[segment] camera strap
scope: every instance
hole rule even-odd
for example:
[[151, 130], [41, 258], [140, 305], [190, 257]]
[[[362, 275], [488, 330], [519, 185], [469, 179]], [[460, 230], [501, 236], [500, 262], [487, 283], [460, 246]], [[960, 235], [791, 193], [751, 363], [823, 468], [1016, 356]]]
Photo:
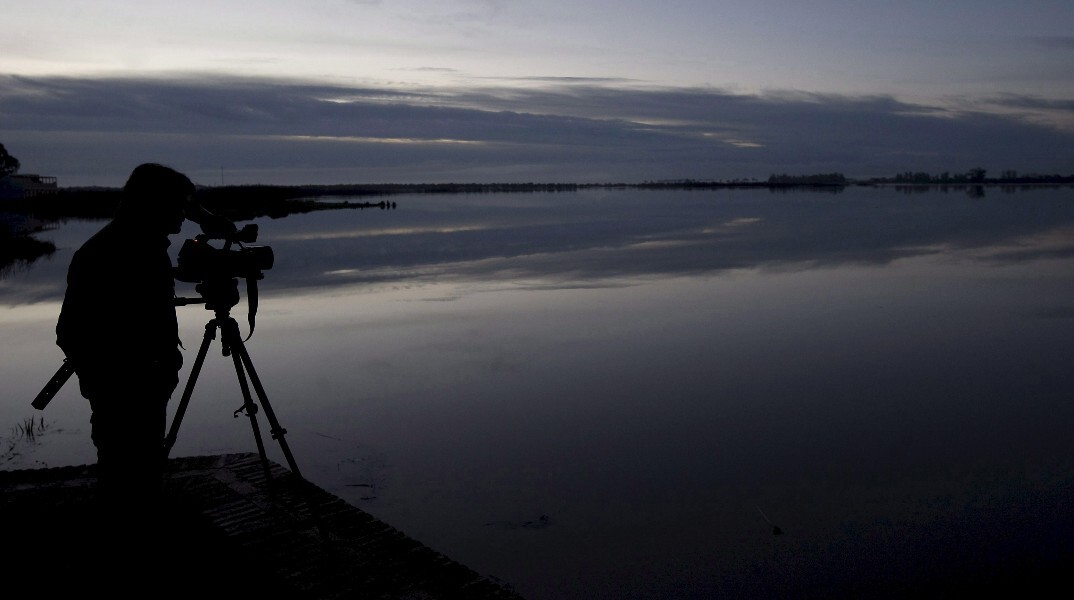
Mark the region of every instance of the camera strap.
[[258, 277], [250, 277], [246, 279], [248, 302], [248, 321], [250, 328], [246, 341], [248, 341], [252, 335], [255, 327], [255, 320], [258, 304], [257, 281]]

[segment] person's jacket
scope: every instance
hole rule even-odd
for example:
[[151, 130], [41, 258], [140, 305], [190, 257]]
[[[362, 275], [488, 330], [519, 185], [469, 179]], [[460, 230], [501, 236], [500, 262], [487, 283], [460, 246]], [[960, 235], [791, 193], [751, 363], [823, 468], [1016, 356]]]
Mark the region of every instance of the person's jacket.
[[174, 299], [174, 282], [167, 235], [144, 231], [135, 225], [114, 220], [93, 236], [74, 254], [67, 276], [67, 289], [56, 328], [57, 342], [78, 374], [82, 395], [89, 398], [106, 393], [118, 384], [134, 382], [171, 393], [178, 381], [178, 372], [182, 364]]

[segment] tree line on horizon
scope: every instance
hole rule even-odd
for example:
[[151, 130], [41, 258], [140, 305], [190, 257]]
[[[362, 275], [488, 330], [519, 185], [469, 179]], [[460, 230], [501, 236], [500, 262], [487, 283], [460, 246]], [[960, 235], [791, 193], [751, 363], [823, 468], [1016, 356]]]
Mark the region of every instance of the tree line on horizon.
[[998, 177], [988, 178], [986, 169], [975, 167], [963, 173], [944, 172], [937, 174], [921, 171], [905, 171], [890, 177], [876, 177], [854, 181], [837, 172], [807, 175], [772, 174], [766, 182], [772, 185], [846, 185], [854, 183], [877, 184], [893, 183], [900, 184], [954, 185], [965, 184], [975, 185], [988, 184], [1072, 183], [1074, 183], [1074, 175], [1044, 174], [1021, 174], [1015, 170], [1003, 170]]
[[[401, 193], [515, 192], [570, 191], [591, 187], [687, 187], [772, 185], [837, 186], [857, 183], [876, 184], [890, 183], [903, 184], [1074, 183], [1074, 175], [1044, 174], [1034, 173], [1022, 174], [1012, 169], [1003, 170], [997, 178], [988, 178], [986, 168], [974, 167], [963, 173], [942, 172], [937, 174], [921, 171], [904, 171], [889, 177], [873, 177], [855, 181], [838, 172], [807, 174], [772, 174], [765, 180], [735, 178], [730, 180], [698, 179], [685, 179], [650, 181], [638, 183], [452, 183], [299, 185], [268, 185], [202, 186], [202, 193], [220, 198], [241, 196], [244, 201], [256, 193], [273, 201], [290, 200], [311, 195], [331, 196], [350, 195], [383, 195]], [[17, 174], [21, 167], [21, 162], [0, 143], [0, 179]], [[66, 188], [90, 196], [108, 195], [116, 190], [109, 188]]]
[[973, 168], [963, 173], [953, 173], [945, 171], [937, 174], [920, 171], [916, 172], [906, 171], [889, 178], [874, 178], [868, 181], [876, 183], [921, 184], [937, 185], [958, 184], [1020, 184], [1043, 183], [1074, 183], [1074, 175], [1047, 174], [1029, 173], [1024, 174], [1012, 169], [1003, 170], [998, 177], [987, 178], [987, 170], [982, 168]]

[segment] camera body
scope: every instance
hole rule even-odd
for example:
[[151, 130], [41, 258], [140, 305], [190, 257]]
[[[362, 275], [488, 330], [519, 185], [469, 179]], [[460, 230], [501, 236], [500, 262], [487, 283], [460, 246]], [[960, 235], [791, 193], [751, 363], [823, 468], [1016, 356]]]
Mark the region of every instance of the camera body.
[[[200, 234], [194, 238], [185, 240], [178, 254], [175, 278], [180, 281], [195, 283], [218, 280], [240, 278], [251, 280], [262, 279], [263, 271], [271, 268], [275, 259], [271, 247], [262, 245], [242, 245], [256, 241], [258, 227], [254, 224], [248, 224], [239, 231], [223, 234]], [[222, 248], [213, 247], [209, 242], [214, 239], [223, 240], [224, 244]]]

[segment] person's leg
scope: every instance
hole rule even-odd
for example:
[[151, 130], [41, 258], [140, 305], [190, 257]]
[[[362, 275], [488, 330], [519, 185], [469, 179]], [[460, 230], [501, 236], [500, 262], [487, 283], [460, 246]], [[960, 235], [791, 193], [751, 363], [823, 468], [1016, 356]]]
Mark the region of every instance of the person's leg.
[[165, 434], [167, 399], [151, 398], [134, 390], [117, 389], [106, 397], [95, 399], [92, 403], [92, 439], [97, 451], [97, 468], [99, 496], [102, 503], [114, 509], [118, 514], [140, 508], [148, 509], [158, 502], [163, 471], [163, 442]]

